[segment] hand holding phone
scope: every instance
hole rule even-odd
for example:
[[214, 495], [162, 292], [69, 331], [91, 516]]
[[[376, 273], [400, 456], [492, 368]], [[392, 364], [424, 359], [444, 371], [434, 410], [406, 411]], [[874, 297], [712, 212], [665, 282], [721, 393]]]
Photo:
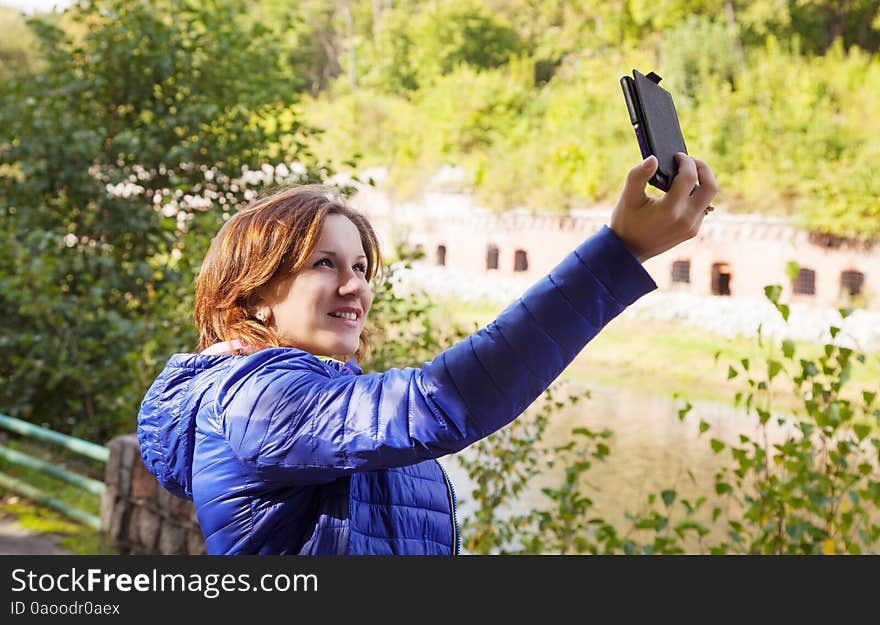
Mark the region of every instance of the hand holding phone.
[[664, 191], [668, 191], [678, 170], [675, 154], [679, 151], [688, 154], [671, 94], [660, 86], [661, 77], [653, 72], [644, 75], [634, 69], [633, 76], [622, 76], [620, 81], [632, 125], [633, 125], [643, 159], [653, 154], [658, 160], [658, 169], [648, 182], [652, 185]]

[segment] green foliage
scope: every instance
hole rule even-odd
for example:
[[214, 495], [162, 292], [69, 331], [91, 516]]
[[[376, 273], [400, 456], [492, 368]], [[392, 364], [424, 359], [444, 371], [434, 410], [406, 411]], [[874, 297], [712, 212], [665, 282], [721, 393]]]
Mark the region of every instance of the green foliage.
[[478, 175], [481, 167], [489, 162], [485, 150], [496, 143], [516, 126], [534, 94], [532, 86], [533, 63], [514, 59], [506, 69], [479, 71], [464, 65], [435, 80], [430, 86], [413, 94], [411, 98], [396, 97], [362, 89], [331, 100], [307, 100], [305, 118], [309, 123], [327, 129], [310, 144], [315, 152], [334, 162], [340, 162], [352, 153], [358, 155], [361, 166], [383, 166], [398, 164], [393, 168], [395, 189], [398, 196], [415, 195], [423, 189], [423, 174], [431, 174], [442, 164], [460, 162], [463, 154], [472, 158]]
[[[481, 203], [496, 209], [524, 207], [539, 211], [558, 211], [614, 200], [626, 169], [638, 161], [639, 153], [624, 109], [617, 79], [632, 68], [657, 70], [674, 95], [689, 152], [711, 163], [721, 186], [718, 202], [730, 210], [791, 216], [800, 227], [846, 237], [873, 239], [880, 233], [879, 178], [872, 173], [880, 151], [880, 63], [876, 54], [880, 38], [878, 6], [866, 0], [845, 5], [820, 2], [690, 0], [663, 2], [623, 2], [495, 0], [477, 9], [469, 2], [401, 3], [369, 20], [373, 31], [357, 24], [357, 84], [325, 92], [308, 105], [308, 115], [328, 131], [314, 147], [318, 155], [333, 155], [345, 146], [371, 164], [390, 167], [394, 191], [414, 196], [441, 163], [463, 166]], [[515, 31], [517, 45], [483, 45], [485, 50], [505, 50], [504, 54], [483, 58], [457, 38], [477, 14], [480, 36], [507, 42], [505, 27]], [[511, 89], [498, 90], [506, 80]]]
[[0, 6], [0, 80], [6, 80], [16, 76], [28, 76], [36, 72], [40, 61], [35, 51], [36, 45], [36, 37], [27, 24], [24, 16], [16, 10]]
[[[715, 475], [716, 491], [725, 498], [716, 504], [714, 517], [727, 518], [728, 539], [713, 546], [712, 553], [805, 554], [874, 553], [880, 540], [880, 500], [878, 463], [880, 410], [874, 407], [875, 389], [861, 389], [847, 395], [845, 388], [856, 365], [867, 357], [834, 341], [840, 330], [830, 327], [832, 342], [827, 343], [822, 354], [816, 359], [796, 358], [792, 343], [785, 341], [766, 357], [766, 374], [752, 376], [745, 370], [751, 391], [738, 402], [758, 418], [760, 429], [756, 436], [739, 435], [739, 444], [726, 446], [733, 462]], [[776, 378], [790, 380], [803, 408], [789, 415], [773, 409], [774, 385]], [[778, 288], [768, 287], [769, 292], [778, 297]], [[769, 298], [780, 309], [777, 299]]]
[[424, 255], [402, 246], [396, 249], [394, 258], [387, 259], [383, 279], [373, 286], [374, 297], [370, 312], [369, 334], [371, 347], [367, 356], [360, 364], [365, 372], [382, 371], [394, 367], [418, 367], [455, 342], [467, 336], [468, 332], [464, 328], [438, 323], [436, 305], [426, 293], [399, 293], [400, 274], [411, 268], [411, 263]]
[[[601, 519], [589, 518], [593, 502], [581, 494], [582, 477], [596, 459], [602, 461], [609, 450], [603, 441], [610, 436], [610, 432], [597, 433], [582, 427], [572, 430], [572, 441], [565, 445], [548, 448], [538, 445], [554, 412], [590, 396], [569, 394], [564, 402], [556, 397], [565, 392], [564, 383], [558, 382], [546, 390], [541, 401], [528, 410], [526, 414], [491, 436], [475, 444], [456, 459], [467, 472], [475, 486], [471, 493], [476, 507], [474, 514], [464, 519], [461, 527], [464, 549], [475, 554], [504, 553], [575, 553], [596, 552], [596, 545], [585, 537], [585, 530], [594, 524], [605, 524]], [[558, 489], [546, 488], [542, 492], [556, 504], [554, 508], [512, 515], [510, 509], [536, 477], [556, 465], [564, 466], [564, 479]]]
[[[595, 433], [583, 428], [573, 430], [570, 444], [548, 448], [540, 441], [553, 414], [566, 405], [553, 399], [555, 390], [549, 389], [538, 415], [518, 421], [472, 448], [472, 454], [457, 458], [475, 485], [476, 512], [462, 527], [465, 546], [474, 553], [775, 554], [847, 554], [876, 553], [880, 543], [880, 415], [877, 386], [846, 392], [855, 367], [866, 362], [866, 355], [832, 340], [841, 335], [836, 327], [829, 328], [832, 339], [817, 358], [797, 358], [791, 340], [767, 348], [762, 367], [746, 358], [729, 365], [728, 376], [747, 377], [749, 393], [737, 395], [736, 403], [756, 419], [756, 435], [740, 434], [736, 443], [707, 434], [713, 427], [702, 420], [697, 428], [715, 454], [730, 458], [715, 474], [711, 491], [692, 499], [680, 497], [677, 487], [667, 487], [649, 495], [642, 511], [627, 513], [624, 525], [606, 522], [586, 493], [586, 481], [593, 459], [604, 459], [612, 450], [603, 440], [612, 438], [611, 432]], [[524, 490], [554, 465], [563, 467], [560, 486], [542, 488], [548, 506], [523, 514], [509, 513]], [[795, 392], [801, 407], [792, 413], [773, 408], [783, 379], [788, 383], [781, 392]], [[780, 285], [766, 286], [767, 298], [783, 313]], [[678, 416], [684, 422], [693, 405], [687, 401]], [[687, 472], [693, 486], [703, 488], [691, 473]]]
[[732, 84], [744, 61], [739, 35], [735, 28], [723, 19], [693, 15], [664, 33], [659, 65], [663, 68], [663, 76], [670, 78], [663, 84], [673, 94], [678, 108], [693, 106], [701, 85], [708, 81]]
[[[75, 40], [50, 24], [32, 21], [46, 59], [47, 69], [31, 79], [11, 79], [0, 86], [0, 235], [4, 252], [0, 264], [0, 344], [6, 356], [0, 365], [0, 405], [11, 414], [98, 442], [132, 429], [140, 398], [169, 353], [192, 348], [197, 338], [186, 320], [192, 309], [192, 284], [198, 264], [225, 211], [231, 211], [253, 196], [268, 176], [253, 181], [273, 144], [304, 132], [295, 119], [284, 125], [277, 123], [278, 112], [291, 103], [273, 32], [250, 19], [239, 2], [153, 4], [114, 0], [75, 6], [66, 16], [85, 34]], [[283, 160], [308, 159], [292, 150]], [[276, 183], [279, 177], [273, 169], [269, 182]]]
[[340, 27], [340, 17], [338, 13], [338, 3], [330, 3], [320, 0], [307, 0], [293, 3], [286, 0], [262, 0], [253, 4], [250, 14], [255, 20], [277, 32], [280, 56], [290, 69], [288, 88], [295, 90], [304, 89], [313, 94], [327, 88], [341, 71], [341, 57], [344, 52], [337, 31]]
[[407, 6], [397, 7], [388, 12], [376, 26], [376, 37], [365, 49], [367, 71], [358, 81], [362, 85], [393, 93], [428, 86], [436, 79], [463, 65], [475, 68], [488, 69], [499, 67], [522, 50], [517, 34], [502, 19], [488, 11], [483, 4], [474, 0], [432, 0], [420, 5], [415, 12]]
[[[554, 78], [529, 101], [520, 116], [482, 152], [464, 161], [473, 167], [477, 196], [494, 209], [524, 206], [541, 211], [560, 211], [610, 197], [619, 191], [620, 180], [607, 174], [613, 171], [625, 172], [638, 152], [625, 111], [612, 104], [622, 102], [617, 79], [595, 80], [596, 75], [607, 75], [608, 65], [623, 66], [621, 54], [609, 52], [607, 57], [584, 57], [561, 67]], [[644, 67], [648, 62], [639, 62], [637, 66]]]

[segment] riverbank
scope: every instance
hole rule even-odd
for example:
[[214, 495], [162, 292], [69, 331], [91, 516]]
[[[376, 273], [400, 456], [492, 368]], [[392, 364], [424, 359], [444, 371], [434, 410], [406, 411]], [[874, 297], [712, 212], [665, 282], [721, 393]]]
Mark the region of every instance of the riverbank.
[[[741, 371], [743, 360], [748, 360], [753, 378], [760, 380], [766, 376], [768, 356], [781, 361], [779, 330], [773, 337], [772, 327], [768, 331], [769, 337], [759, 344], [757, 337], [738, 334], [731, 336], [708, 330], [670, 315], [665, 318], [656, 315], [664, 309], [656, 304], [650, 308], [628, 311], [608, 324], [587, 346], [561, 376], [584, 386], [623, 387], [654, 395], [698, 401], [709, 401], [734, 405], [736, 393], [748, 393], [749, 387], [745, 376], [728, 377], [731, 365]], [[507, 305], [486, 299], [451, 296], [437, 301], [438, 317], [470, 330], [488, 323]], [[858, 394], [855, 389], [868, 389], [880, 379], [880, 352], [870, 352], [865, 364], [855, 363], [847, 396], [855, 400]], [[790, 411], [802, 405], [789, 381], [780, 375], [773, 382], [773, 404], [778, 410]], [[823, 343], [793, 338], [796, 358], [817, 358], [823, 351]], [[720, 310], [715, 313], [722, 320], [731, 313]], [[715, 304], [710, 301], [701, 304], [704, 308]]]

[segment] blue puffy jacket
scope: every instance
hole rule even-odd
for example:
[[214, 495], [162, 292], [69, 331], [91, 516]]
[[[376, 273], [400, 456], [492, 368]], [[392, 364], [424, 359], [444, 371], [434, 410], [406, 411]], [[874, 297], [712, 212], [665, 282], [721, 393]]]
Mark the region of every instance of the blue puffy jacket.
[[487, 326], [418, 368], [395, 369], [364, 375], [353, 361], [343, 364], [292, 348], [265, 349], [250, 356], [175, 354], [144, 397], [139, 415], [138, 438], [145, 464], [171, 493], [194, 500], [209, 554], [450, 554], [459, 552], [453, 487], [435, 459], [463, 448], [503, 427], [519, 415], [541, 394], [606, 323], [656, 284], [607, 226], [587, 240]]

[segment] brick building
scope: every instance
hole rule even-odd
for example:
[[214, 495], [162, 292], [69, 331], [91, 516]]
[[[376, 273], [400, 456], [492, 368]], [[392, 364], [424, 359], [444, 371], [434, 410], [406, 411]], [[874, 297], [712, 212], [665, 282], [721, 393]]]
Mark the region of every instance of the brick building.
[[[820, 237], [795, 228], [783, 218], [738, 214], [725, 214], [723, 206], [706, 218], [698, 237], [650, 260], [645, 265], [661, 290], [705, 294], [762, 297], [765, 284], [781, 284], [787, 301], [818, 307], [857, 307], [880, 311], [880, 246], [830, 237]], [[608, 221], [611, 208], [586, 210], [566, 216], [517, 212], [494, 214], [473, 205], [467, 195], [456, 193], [428, 193], [420, 203], [394, 205], [380, 191], [359, 192], [352, 201], [369, 216], [384, 246], [390, 248], [396, 240], [423, 247], [427, 263], [476, 272], [537, 279], [558, 262], [564, 254]], [[786, 263], [794, 261], [800, 266], [800, 273], [793, 282], [785, 274]]]

